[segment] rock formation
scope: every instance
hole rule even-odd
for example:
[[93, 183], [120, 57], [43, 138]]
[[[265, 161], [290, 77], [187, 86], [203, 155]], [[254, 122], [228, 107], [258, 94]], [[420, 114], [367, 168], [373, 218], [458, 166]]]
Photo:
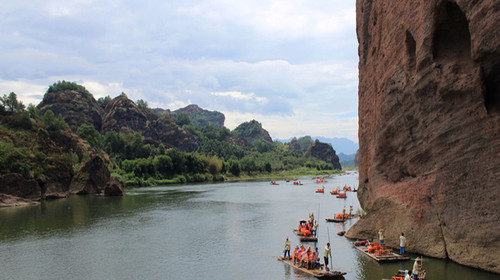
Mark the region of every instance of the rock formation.
[[273, 143], [272, 139], [267, 131], [263, 129], [261, 123], [255, 120], [248, 122], [244, 122], [234, 129], [234, 133], [236, 137], [232, 137], [241, 139], [232, 139], [231, 141], [235, 143], [242, 142], [246, 145], [252, 145], [255, 140], [261, 140], [268, 143]]
[[[110, 173], [103, 159], [98, 156], [94, 156], [81, 167], [72, 179], [72, 180], [69, 186], [69, 192], [73, 194], [101, 194], [106, 192], [115, 195], [119, 194], [124, 195], [123, 187], [116, 180], [112, 180]], [[113, 191], [107, 190], [110, 186], [114, 184]]]
[[448, 258], [462, 264], [500, 273], [500, 196], [499, 192], [500, 170], [500, 1], [435, 0], [395, 2], [391, 1], [357, 0], [357, 32], [359, 44], [359, 201], [368, 214], [349, 230], [347, 237], [375, 238], [378, 229], [384, 228], [388, 245], [397, 247], [397, 236], [403, 231], [407, 237], [408, 251], [440, 258]]
[[326, 143], [323, 143], [318, 140], [316, 140], [308, 149], [306, 152], [306, 156], [311, 156], [324, 161], [333, 165], [333, 169], [342, 169], [339, 161], [339, 157], [337, 156], [335, 151], [330, 144]]
[[77, 130], [80, 125], [85, 124], [93, 125], [99, 132], [102, 125], [102, 117], [103, 111], [94, 98], [87, 90], [63, 90], [62, 91], [52, 92], [47, 92], [44, 97], [41, 103], [37, 106], [42, 116], [47, 110], [53, 111], [55, 116], [62, 115], [66, 122], [74, 132]]
[[191, 133], [185, 129], [177, 125], [168, 115], [165, 115], [152, 122], [149, 126], [147, 131], [144, 132], [144, 136], [163, 143], [167, 147], [174, 147], [178, 149], [183, 151], [190, 152], [194, 151], [198, 146], [198, 142], [196, 137]]
[[186, 107], [174, 111], [174, 113], [183, 113], [187, 115], [190, 119], [192, 124], [196, 126], [205, 126], [210, 125], [218, 127], [224, 127], [225, 115], [217, 111], [209, 111], [201, 108], [195, 104], [191, 104]]
[[105, 133], [109, 131], [113, 131], [128, 134], [137, 132], [141, 133], [146, 130], [149, 123], [148, 119], [145, 113], [141, 111], [133, 101], [128, 98], [126, 94], [123, 93], [112, 100], [106, 105], [103, 121], [102, 132]]

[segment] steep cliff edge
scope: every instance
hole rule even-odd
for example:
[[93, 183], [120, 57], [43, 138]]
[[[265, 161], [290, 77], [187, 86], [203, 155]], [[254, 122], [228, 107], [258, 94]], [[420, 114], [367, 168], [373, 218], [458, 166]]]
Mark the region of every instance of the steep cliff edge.
[[435, 257], [448, 258], [462, 264], [500, 273], [500, 210], [500, 49], [500, 1], [454, 1], [440, 0], [395, 2], [389, 1], [357, 0], [357, 32], [359, 44], [359, 185], [358, 197], [362, 205], [369, 213], [349, 230], [347, 237], [375, 238], [378, 229], [384, 228], [389, 245], [397, 246], [397, 236], [403, 231], [407, 237], [407, 246], [410, 251]]

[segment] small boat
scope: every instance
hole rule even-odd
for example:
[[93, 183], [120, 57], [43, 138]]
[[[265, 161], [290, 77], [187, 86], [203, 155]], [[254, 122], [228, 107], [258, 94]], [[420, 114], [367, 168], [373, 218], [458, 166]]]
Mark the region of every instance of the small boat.
[[335, 197], [338, 198], [346, 198], [346, 194], [344, 193], [340, 193]]
[[324, 188], [320, 189], [318, 189], [317, 188], [316, 193], [324, 193]]
[[336, 190], [333, 190], [329, 193], [333, 195], [337, 195], [340, 193]]
[[299, 181], [300, 182], [295, 181], [294, 180], [293, 185], [304, 185]]
[[329, 271], [318, 269], [308, 269], [299, 265], [293, 263], [293, 261], [289, 259], [278, 256], [277, 259], [290, 266], [302, 272], [315, 277], [319, 279], [344, 279], [344, 275], [348, 273], [345, 272], [337, 271]]
[[379, 242], [357, 241], [351, 244], [359, 251], [370, 257], [378, 262], [382, 262], [399, 261], [409, 260], [410, 258], [393, 252], [389, 249], [383, 248]]
[[280, 185], [275, 181], [271, 181], [270, 184], [273, 185]]

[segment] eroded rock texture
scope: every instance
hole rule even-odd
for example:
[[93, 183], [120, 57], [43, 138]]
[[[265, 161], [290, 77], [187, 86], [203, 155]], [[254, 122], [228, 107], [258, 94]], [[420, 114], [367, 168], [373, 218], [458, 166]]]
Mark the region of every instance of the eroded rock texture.
[[377, 229], [384, 228], [389, 246], [398, 246], [397, 237], [403, 231], [407, 237], [407, 246], [410, 251], [441, 258], [447, 257], [459, 263], [500, 273], [500, 196], [500, 1], [423, 0], [411, 1], [357, 0], [357, 30], [359, 45], [359, 181], [360, 185], [358, 195], [362, 205], [369, 214], [350, 229], [348, 237], [376, 238]]

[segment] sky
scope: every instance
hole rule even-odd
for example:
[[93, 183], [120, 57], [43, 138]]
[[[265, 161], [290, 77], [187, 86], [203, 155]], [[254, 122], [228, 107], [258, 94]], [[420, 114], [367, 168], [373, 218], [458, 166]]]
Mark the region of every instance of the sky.
[[124, 92], [134, 101], [142, 99], [148, 102], [149, 107], [175, 110], [194, 103], [207, 110], [222, 112], [226, 116], [225, 126], [232, 130], [243, 122], [254, 119], [260, 122], [273, 138], [285, 139], [304, 136], [345, 137], [357, 143], [358, 118], [357, 109], [358, 61], [355, 25], [355, 0], [153, 0], [149, 1], [115, 0], [100, 1], [94, 0], [28, 0], [18, 1], [0, 0], [0, 95], [14, 92], [24, 104], [38, 104], [50, 85], [61, 80], [71, 81], [83, 85], [97, 98], [109, 95], [113, 98]]

